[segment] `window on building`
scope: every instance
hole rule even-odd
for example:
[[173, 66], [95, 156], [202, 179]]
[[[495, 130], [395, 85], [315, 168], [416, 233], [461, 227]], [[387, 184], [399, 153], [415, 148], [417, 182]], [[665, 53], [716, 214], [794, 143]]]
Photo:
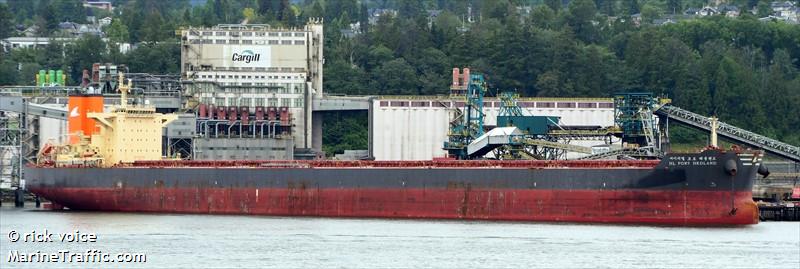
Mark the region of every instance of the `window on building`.
[[298, 32], [294, 33], [294, 36], [297, 37], [304, 37], [305, 35], [305, 33], [301, 32]]
[[212, 44], [213, 40], [209, 39], [204, 39], [203, 41], [202, 39], [202, 44]]
[[278, 99], [276, 98], [269, 98], [268, 101], [268, 106], [273, 107], [277, 107]]
[[290, 104], [291, 100], [290, 98], [281, 98], [281, 106], [284, 107], [288, 107], [292, 104]]
[[241, 106], [245, 106], [249, 107], [252, 106], [251, 99], [252, 98], [241, 98], [241, 101], [239, 105]]
[[290, 40], [282, 40], [281, 43], [281, 45], [291, 45], [292, 43], [292, 41]]
[[255, 106], [264, 106], [265, 100], [267, 98], [255, 98], [255, 102], [256, 102]]
[[295, 99], [294, 100], [294, 107], [303, 107], [303, 103], [304, 103], [302, 98], [297, 98]]
[[219, 107], [220, 106], [224, 106], [225, 104], [225, 98], [221, 97], [216, 97], [215, 100], [215, 105]]
[[276, 37], [280, 34], [279, 33], [275, 32], [270, 32], [269, 31], [268, 36], [272, 37]]
[[305, 45], [305, 41], [301, 40], [296, 40], [295, 42], [294, 40], [294, 45]]
[[209, 31], [206, 31], [201, 34], [205, 36], [209, 36], [213, 35], [213, 32]]
[[226, 36], [226, 32], [216, 32], [216, 36]]
[[226, 44], [226, 40], [225, 40], [217, 39], [219, 40], [215, 40], [215, 44]]
[[294, 86], [294, 93], [299, 94], [303, 93], [303, 84], [301, 83], [295, 83]]
[[239, 40], [231, 40], [230, 39], [229, 44], [239, 44]]
[[278, 40], [270, 40], [269, 39], [268, 44], [273, 45], [274, 45], [278, 44]]
[[251, 44], [254, 42], [251, 40], [242, 40], [242, 44]]
[[285, 32], [281, 33], [281, 36], [285, 37], [289, 37], [293, 35], [292, 34], [291, 32]]
[[242, 36], [252, 36], [253, 34], [253, 32], [242, 32]]
[[574, 102], [559, 102], [558, 104], [557, 102], [557, 107], [560, 108], [575, 108], [575, 106], [576, 106]]
[[262, 32], [256, 32], [255, 35], [261, 37], [265, 36], [266, 33]]

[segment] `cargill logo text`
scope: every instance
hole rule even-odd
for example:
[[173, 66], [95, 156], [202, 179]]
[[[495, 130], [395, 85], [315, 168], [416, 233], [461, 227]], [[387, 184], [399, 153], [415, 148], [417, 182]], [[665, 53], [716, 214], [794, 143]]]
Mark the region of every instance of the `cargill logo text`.
[[249, 50], [245, 50], [241, 53], [243, 54], [234, 53], [232, 57], [232, 61], [236, 62], [237, 61], [248, 63], [252, 61], [259, 61], [260, 59], [260, 54], [253, 53], [253, 51]]

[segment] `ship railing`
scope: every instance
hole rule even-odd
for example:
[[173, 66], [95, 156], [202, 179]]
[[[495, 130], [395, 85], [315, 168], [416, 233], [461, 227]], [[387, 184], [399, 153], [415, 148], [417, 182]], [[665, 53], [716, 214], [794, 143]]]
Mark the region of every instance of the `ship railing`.
[[322, 160], [312, 161], [290, 160], [265, 160], [261, 161], [247, 160], [214, 161], [208, 160], [161, 160], [159, 161], [139, 161], [118, 165], [120, 167], [183, 167], [206, 168], [231, 168], [242, 167], [267, 169], [272, 168], [302, 168], [323, 169], [346, 168], [463, 168], [513, 168], [530, 169], [553, 168], [624, 168], [631, 167], [652, 168], [660, 162], [656, 160], [605, 160], [601, 161], [573, 160], [471, 160], [467, 161], [457, 160], [396, 161], [342, 161]]

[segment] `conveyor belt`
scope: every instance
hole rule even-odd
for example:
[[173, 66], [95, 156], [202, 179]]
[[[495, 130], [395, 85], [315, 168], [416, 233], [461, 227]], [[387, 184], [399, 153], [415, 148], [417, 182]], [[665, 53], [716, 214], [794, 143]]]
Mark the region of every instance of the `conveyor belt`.
[[[736, 142], [747, 145], [751, 147], [762, 149], [771, 154], [797, 162], [800, 162], [800, 147], [792, 145], [764, 136], [745, 130], [723, 122], [718, 122], [718, 127], [717, 131], [718, 135]], [[711, 131], [710, 118], [670, 105], [665, 105], [654, 111], [657, 115], [670, 118], [669, 119], [693, 128], [709, 132]]]

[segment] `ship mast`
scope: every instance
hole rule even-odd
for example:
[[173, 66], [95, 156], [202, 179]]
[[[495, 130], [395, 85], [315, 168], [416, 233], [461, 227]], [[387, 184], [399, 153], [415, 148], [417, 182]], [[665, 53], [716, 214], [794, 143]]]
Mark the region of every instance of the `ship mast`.
[[127, 85], [125, 84], [124, 79], [124, 75], [121, 71], [119, 74], [118, 90], [119, 90], [121, 94], [120, 107], [123, 109], [125, 109], [127, 105], [127, 94], [130, 90], [131, 82], [131, 80], [128, 81]]

